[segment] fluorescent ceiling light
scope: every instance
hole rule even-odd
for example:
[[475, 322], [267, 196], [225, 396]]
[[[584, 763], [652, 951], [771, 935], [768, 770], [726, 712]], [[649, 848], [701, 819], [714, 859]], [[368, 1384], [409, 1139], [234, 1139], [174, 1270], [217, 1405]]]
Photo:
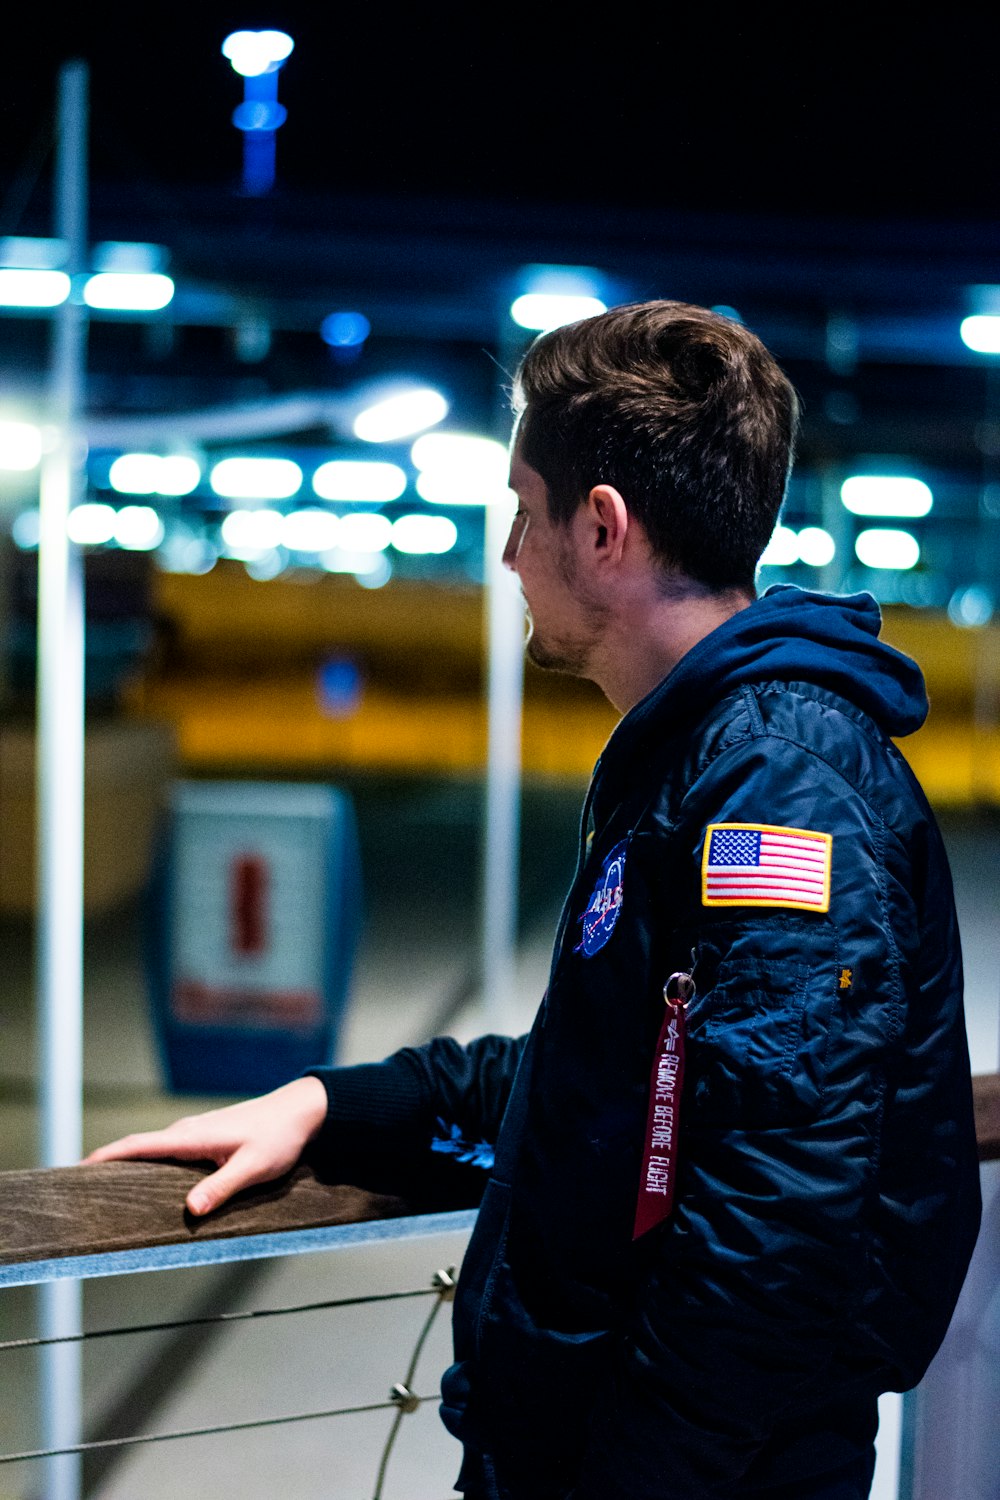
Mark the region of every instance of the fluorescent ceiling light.
[[402, 516], [392, 526], [392, 546], [399, 552], [417, 555], [444, 554], [454, 547], [458, 537], [457, 527], [448, 517], [415, 513]]
[[960, 335], [967, 347], [976, 352], [991, 354], [1000, 354], [1000, 315], [979, 314], [965, 318], [960, 325]]
[[892, 518], [915, 518], [927, 515], [932, 508], [933, 496], [929, 487], [921, 480], [905, 476], [859, 475], [846, 479], [841, 486], [841, 499], [846, 509], [855, 515]]
[[920, 550], [917, 538], [905, 530], [874, 528], [860, 532], [855, 543], [855, 551], [858, 558], [865, 566], [875, 569], [905, 570], [914, 567], [919, 560]]
[[511, 304], [510, 315], [514, 322], [527, 330], [543, 332], [605, 312], [606, 304], [594, 295], [562, 293], [530, 292], [521, 295]]
[[297, 493], [302, 483], [302, 472], [298, 464], [288, 459], [260, 457], [234, 457], [219, 461], [211, 471], [210, 484], [214, 492], [224, 498], [245, 499], [286, 499]]
[[84, 503], [71, 510], [67, 520], [67, 533], [70, 539], [79, 545], [100, 545], [110, 542], [113, 538], [117, 516], [115, 508], [110, 505], [102, 503]]
[[42, 439], [40, 430], [32, 424], [16, 421], [0, 421], [0, 469], [15, 471], [29, 471], [37, 467], [41, 459]]
[[279, 512], [269, 509], [257, 509], [253, 510], [237, 509], [224, 518], [221, 529], [222, 539], [230, 556], [243, 560], [251, 560], [278, 546], [281, 542], [284, 518]]
[[390, 544], [392, 533], [392, 524], [387, 517], [377, 513], [358, 512], [341, 517], [338, 538], [339, 547], [344, 551], [359, 553], [376, 553], [384, 551]]
[[114, 539], [122, 549], [137, 551], [147, 551], [155, 549], [162, 542], [164, 535], [164, 526], [156, 511], [150, 506], [128, 505], [117, 511], [114, 527]]
[[388, 462], [366, 461], [332, 460], [320, 466], [313, 475], [313, 489], [320, 498], [333, 501], [351, 501], [384, 502], [396, 499], [405, 492], [407, 481], [405, 472], [397, 465]]
[[760, 566], [791, 566], [799, 560], [798, 539], [794, 530], [779, 524], [774, 530], [767, 546], [760, 559]]
[[120, 456], [112, 464], [110, 470], [110, 483], [117, 492], [129, 494], [158, 494], [166, 496], [179, 496], [191, 493], [200, 482], [201, 470], [197, 461], [185, 455], [162, 456], [144, 453], [128, 453]]
[[411, 453], [412, 460], [419, 473], [416, 488], [421, 497], [431, 503], [453, 505], [486, 505], [508, 494], [509, 455], [505, 445], [493, 439], [468, 434], [436, 433], [423, 436], [414, 443]]
[[797, 538], [797, 549], [800, 560], [809, 566], [822, 567], [830, 563], [835, 556], [836, 548], [834, 537], [822, 527], [806, 527], [799, 531]]
[[294, 47], [294, 42], [288, 34], [275, 30], [241, 30], [228, 35], [222, 44], [222, 53], [230, 62], [234, 70], [242, 76], [252, 77], [276, 71], [290, 55]]
[[398, 393], [376, 402], [358, 414], [353, 425], [354, 434], [361, 440], [369, 442], [390, 442], [400, 440], [436, 425], [448, 414], [448, 403], [440, 393], [430, 388], [419, 388]]
[[60, 270], [0, 268], [0, 305], [12, 307], [28, 307], [47, 308], [59, 305], [67, 300], [71, 287], [70, 277]]
[[340, 519], [331, 512], [315, 508], [303, 508], [284, 515], [281, 533], [281, 545], [290, 551], [309, 553], [321, 553], [331, 549], [336, 545], [340, 529]]
[[170, 277], [160, 273], [102, 272], [89, 277], [84, 286], [84, 301], [93, 309], [116, 311], [157, 311], [166, 306], [174, 296], [174, 283]]

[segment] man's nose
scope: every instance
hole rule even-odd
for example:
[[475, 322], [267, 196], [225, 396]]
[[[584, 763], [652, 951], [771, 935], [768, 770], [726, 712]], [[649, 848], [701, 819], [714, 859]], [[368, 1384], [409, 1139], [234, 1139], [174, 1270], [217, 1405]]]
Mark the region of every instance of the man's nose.
[[507, 538], [502, 557], [503, 566], [513, 572], [517, 572], [517, 563], [528, 526], [528, 517], [524, 515], [515, 515]]

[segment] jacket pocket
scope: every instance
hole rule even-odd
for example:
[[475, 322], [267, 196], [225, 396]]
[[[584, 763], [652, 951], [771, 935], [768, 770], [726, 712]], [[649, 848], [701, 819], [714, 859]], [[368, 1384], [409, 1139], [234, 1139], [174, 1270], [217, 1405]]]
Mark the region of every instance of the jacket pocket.
[[784, 919], [773, 923], [716, 923], [695, 944], [694, 976], [698, 991], [687, 1015], [687, 1078], [684, 1104], [689, 1121], [708, 1126], [755, 1128], [801, 1122], [815, 1115], [823, 1102], [828, 1044], [836, 991], [833, 930], [826, 921]]

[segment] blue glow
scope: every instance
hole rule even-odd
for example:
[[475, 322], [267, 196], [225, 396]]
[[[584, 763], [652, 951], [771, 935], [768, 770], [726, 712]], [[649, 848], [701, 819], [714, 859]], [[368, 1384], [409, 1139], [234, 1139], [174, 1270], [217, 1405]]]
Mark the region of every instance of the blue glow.
[[335, 348], [352, 348], [360, 346], [365, 342], [371, 331], [370, 321], [361, 313], [349, 311], [339, 311], [330, 314], [323, 321], [320, 327], [320, 334], [325, 343]]
[[320, 665], [317, 675], [317, 696], [321, 710], [326, 716], [334, 718], [346, 718], [356, 713], [360, 706], [362, 690], [362, 676], [357, 662], [348, 657], [330, 657]]
[[241, 131], [274, 131], [282, 125], [287, 118], [287, 109], [275, 100], [259, 100], [247, 99], [235, 108], [232, 115], [232, 124]]

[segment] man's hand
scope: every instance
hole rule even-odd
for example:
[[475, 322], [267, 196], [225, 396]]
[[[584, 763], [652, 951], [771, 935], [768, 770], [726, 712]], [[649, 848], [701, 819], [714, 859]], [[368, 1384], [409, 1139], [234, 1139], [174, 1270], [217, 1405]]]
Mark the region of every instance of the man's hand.
[[245, 1188], [273, 1180], [293, 1168], [307, 1144], [318, 1133], [327, 1113], [326, 1089], [316, 1077], [302, 1077], [266, 1095], [220, 1109], [181, 1118], [163, 1130], [129, 1135], [97, 1149], [86, 1158], [87, 1163], [131, 1159], [212, 1160], [218, 1169], [198, 1183], [187, 1196], [186, 1206], [193, 1215], [206, 1215]]

